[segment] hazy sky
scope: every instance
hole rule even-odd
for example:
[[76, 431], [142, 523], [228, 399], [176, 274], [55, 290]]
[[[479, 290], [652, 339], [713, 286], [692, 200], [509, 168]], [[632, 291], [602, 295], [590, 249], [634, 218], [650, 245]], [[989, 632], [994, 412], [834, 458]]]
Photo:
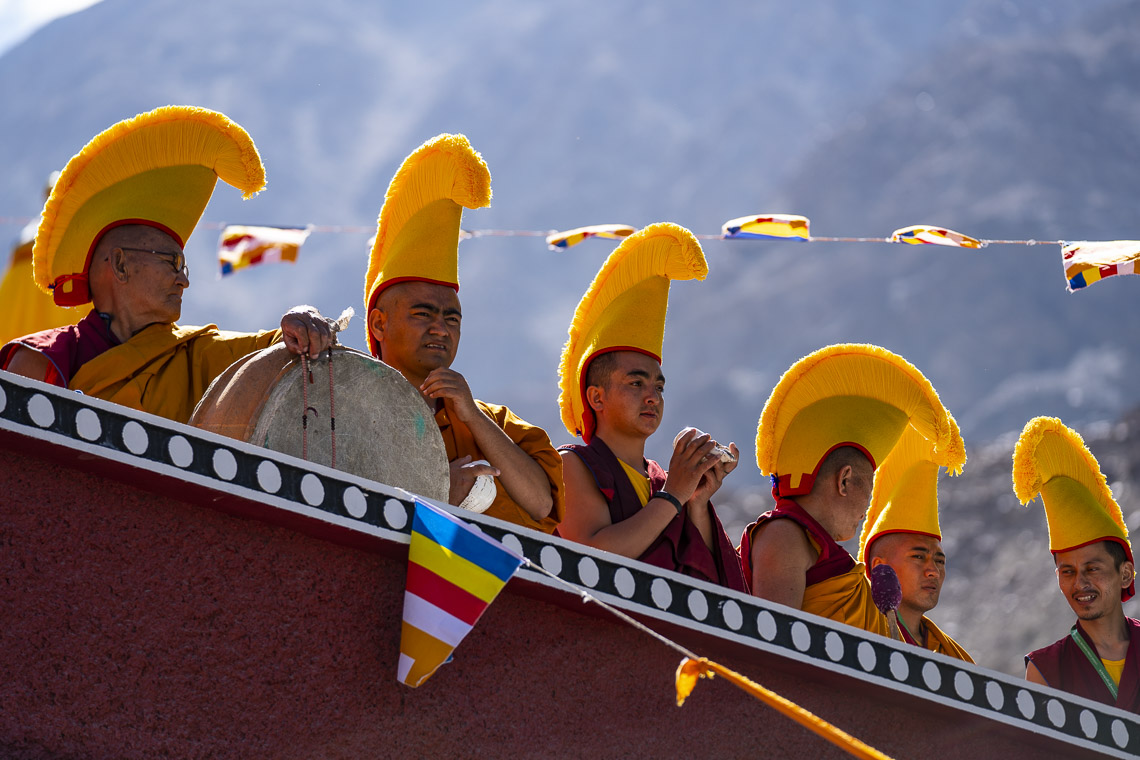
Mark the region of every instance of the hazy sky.
[[75, 12], [94, 4], [100, 0], [0, 0], [0, 54], [25, 39], [37, 29], [57, 17]]

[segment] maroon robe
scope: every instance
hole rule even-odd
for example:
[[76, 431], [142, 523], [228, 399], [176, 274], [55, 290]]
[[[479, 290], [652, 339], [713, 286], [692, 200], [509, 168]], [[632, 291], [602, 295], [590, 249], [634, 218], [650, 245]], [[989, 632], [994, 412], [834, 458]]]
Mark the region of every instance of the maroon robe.
[[[1046, 647], [1033, 651], [1025, 656], [1026, 663], [1032, 662], [1049, 686], [1135, 713], [1140, 713], [1140, 621], [1125, 617], [1130, 639], [1124, 666], [1118, 686], [1118, 695], [1114, 703], [1107, 685], [1070, 635]], [[1077, 621], [1076, 628], [1095, 655], [1099, 657], [1094, 644]]]
[[856, 564], [854, 559], [847, 550], [840, 546], [820, 524], [796, 502], [790, 499], [779, 499], [774, 509], [762, 515], [744, 530], [739, 549], [739, 559], [747, 587], [750, 593], [753, 573], [751, 556], [752, 552], [752, 536], [757, 528], [771, 520], [778, 519], [790, 519], [803, 529], [819, 548], [819, 555], [816, 561], [806, 574], [805, 587], [848, 573]]
[[[735, 552], [711, 503], [707, 506], [714, 526], [714, 549], [710, 551], [695, 524], [683, 513], [677, 515], [638, 559], [649, 564], [740, 591], [747, 589]], [[615, 524], [635, 515], [643, 506], [633, 485], [618, 459], [596, 434], [588, 445], [575, 444], [559, 447], [576, 454], [592, 474], [609, 507], [611, 522]], [[645, 460], [652, 493], [664, 488], [667, 473], [654, 460]]]
[[44, 381], [66, 388], [72, 377], [82, 365], [121, 343], [111, 331], [107, 323], [93, 308], [87, 316], [76, 324], [44, 331], [25, 336], [0, 347], [0, 369], [6, 369], [11, 358], [17, 348], [22, 346], [40, 352], [49, 360], [50, 366]]

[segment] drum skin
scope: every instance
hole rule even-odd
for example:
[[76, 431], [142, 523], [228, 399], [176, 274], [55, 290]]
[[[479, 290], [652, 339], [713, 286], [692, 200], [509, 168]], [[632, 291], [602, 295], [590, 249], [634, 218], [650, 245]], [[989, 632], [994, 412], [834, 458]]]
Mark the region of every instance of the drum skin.
[[[338, 346], [333, 348], [333, 397], [336, 419], [336, 469], [444, 502], [448, 500], [450, 471], [444, 444], [431, 410], [419, 392], [397, 371], [361, 351]], [[304, 394], [300, 356], [290, 353], [281, 343], [238, 359], [212, 382], [188, 422], [199, 428], [302, 458]], [[331, 466], [332, 448], [328, 352], [324, 352], [317, 360], [309, 360], [307, 460]]]

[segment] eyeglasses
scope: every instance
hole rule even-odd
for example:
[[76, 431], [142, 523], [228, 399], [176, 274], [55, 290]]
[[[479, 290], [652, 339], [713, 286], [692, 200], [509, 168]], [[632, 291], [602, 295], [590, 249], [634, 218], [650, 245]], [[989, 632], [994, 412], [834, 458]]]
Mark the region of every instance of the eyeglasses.
[[180, 273], [189, 279], [189, 271], [184, 252], [180, 251], [176, 252], [145, 249], [131, 247], [119, 246], [121, 250], [140, 252], [157, 256], [166, 261], [172, 268], [173, 273], [176, 275]]

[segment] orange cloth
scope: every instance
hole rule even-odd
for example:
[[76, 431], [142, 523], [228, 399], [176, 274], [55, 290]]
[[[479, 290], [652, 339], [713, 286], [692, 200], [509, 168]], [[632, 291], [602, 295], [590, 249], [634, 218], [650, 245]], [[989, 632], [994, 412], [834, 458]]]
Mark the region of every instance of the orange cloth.
[[[529, 424], [511, 412], [507, 407], [487, 403], [476, 399], [475, 404], [517, 445], [541, 466], [549, 480], [553, 504], [550, 514], [541, 521], [536, 521], [521, 507], [513, 501], [498, 478], [495, 479], [497, 491], [494, 501], [484, 514], [546, 533], [551, 534], [562, 520], [564, 513], [564, 492], [561, 457], [553, 447], [547, 434], [543, 429]], [[446, 408], [441, 406], [435, 417], [444, 441], [449, 461], [468, 455], [475, 460], [485, 460], [486, 457], [476, 444], [467, 426], [459, 422], [450, 420]]]
[[925, 648], [931, 651], [942, 654], [968, 662], [974, 663], [972, 657], [955, 641], [949, 636], [943, 632], [928, 618], [924, 616], [923, 621], [926, 631], [926, 637]]
[[145, 328], [126, 342], [108, 350], [83, 364], [73, 375], [68, 387], [98, 398], [185, 423], [212, 380], [239, 358], [251, 352], [265, 348], [281, 339], [280, 330], [264, 331], [253, 334], [221, 331], [214, 324], [203, 327], [184, 327], [171, 324], [156, 324]]
[[801, 610], [874, 633], [889, 636], [889, 629], [886, 617], [878, 610], [873, 601], [870, 583], [867, 577], [863, 563], [856, 563], [850, 571], [805, 587]]

